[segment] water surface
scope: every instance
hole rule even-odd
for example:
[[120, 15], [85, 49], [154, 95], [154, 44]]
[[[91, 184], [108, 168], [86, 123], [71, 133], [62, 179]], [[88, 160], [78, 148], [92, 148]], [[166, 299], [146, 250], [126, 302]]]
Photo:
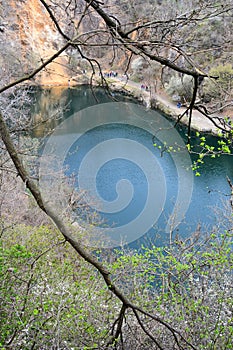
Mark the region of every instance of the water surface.
[[[96, 106], [95, 120], [97, 125], [85, 132], [85, 118], [82, 122], [83, 131], [80, 127], [80, 123], [75, 121], [71, 127], [63, 128], [60, 137], [69, 139], [75, 135], [74, 140], [65, 158], [66, 174], [74, 179], [73, 184], [77, 191], [81, 190], [79, 178], [80, 168], [87, 154], [93, 154], [89, 160], [90, 169], [103, 160], [103, 165], [99, 169], [96, 175], [95, 187], [98, 194], [105, 202], [117, 202], [118, 195], [117, 190], [118, 183], [123, 179], [125, 183], [125, 197], [131, 194], [131, 199], [128, 204], [126, 197], [126, 204], [123, 210], [106, 212], [96, 205], [92, 206], [98, 208], [101, 219], [100, 227], [123, 227], [140, 215], [140, 213], [146, 204], [148, 193], [148, 177], [137, 162], [117, 155], [126, 152], [123, 148], [123, 140], [128, 140], [144, 146], [155, 158], [159, 168], [163, 172], [166, 183], [166, 196], [163, 208], [159, 217], [154, 224], [142, 237], [137, 237], [136, 241], [131, 243], [132, 246], [137, 246], [143, 243], [151, 241], [160, 244], [168, 243], [171, 235], [178, 234], [184, 239], [190, 236], [197, 228], [204, 233], [215, 225], [219, 225], [220, 220], [229, 209], [229, 198], [230, 190], [227, 181], [227, 175], [233, 182], [233, 165], [232, 156], [226, 155], [216, 158], [207, 158], [199, 171], [202, 175], [198, 177], [194, 176], [192, 197], [187, 211], [181, 223], [174, 228], [173, 232], [164, 232], [173, 211], [178, 192], [177, 167], [170, 153], [162, 152], [158, 146], [163, 146], [159, 139], [155, 138], [153, 131], [148, 130], [148, 124], [145, 128], [133, 125], [129, 123], [113, 122], [117, 117], [110, 116], [109, 123], [103, 123], [99, 104], [113, 102], [112, 97], [122, 101], [130, 101], [124, 96], [110, 96], [100, 89], [96, 90], [96, 96], [94, 97], [89, 87], [79, 87], [74, 89], [62, 90], [56, 92], [44, 91], [38, 93], [34, 115], [39, 120], [43, 111], [43, 118], [60, 113], [61, 119], [54, 117], [47, 125], [37, 128], [35, 136], [42, 136], [48, 129], [57, 127], [61, 120], [65, 120], [79, 111], [91, 106]], [[107, 154], [114, 152], [117, 156], [106, 161], [105, 151], [99, 148], [99, 152], [92, 152], [101, 143], [108, 146]], [[217, 138], [208, 135], [207, 140], [208, 144], [217, 145]], [[86, 184], [93, 180], [90, 172], [86, 170], [85, 177]], [[181, 136], [185, 140], [186, 129], [180, 126], [178, 130]], [[85, 213], [77, 208], [77, 213], [85, 221]], [[155, 169], [152, 164], [148, 170], [153, 177]], [[192, 140], [195, 145], [198, 141], [193, 132]], [[119, 140], [111, 146], [110, 140]], [[138, 155], [138, 159], [143, 158], [143, 153]], [[191, 155], [192, 161], [195, 160], [196, 155]], [[157, 148], [153, 145], [156, 140]], [[155, 199], [155, 206], [159, 199]], [[120, 194], [124, 197], [124, 191]]]

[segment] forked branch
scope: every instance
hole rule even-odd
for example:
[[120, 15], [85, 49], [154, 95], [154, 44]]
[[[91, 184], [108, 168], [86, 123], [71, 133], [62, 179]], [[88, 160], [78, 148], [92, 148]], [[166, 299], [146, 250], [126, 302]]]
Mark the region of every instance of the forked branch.
[[[89, 252], [82, 244], [82, 243], [73, 238], [69, 228], [60, 218], [58, 213], [46, 203], [43, 200], [39, 189], [35, 181], [32, 180], [26, 170], [20, 158], [11, 138], [9, 131], [1, 113], [0, 114], [0, 134], [4, 144], [17, 170], [18, 174], [27, 187], [31, 192], [40, 209], [44, 211], [52, 221], [61, 233], [65, 239], [82, 258], [98, 270], [105, 282], [108, 288], [122, 303], [122, 309], [119, 318], [117, 330], [116, 330], [114, 339], [120, 335], [123, 323], [123, 318], [126, 308], [131, 308], [136, 316], [138, 311], [143, 313], [169, 330], [175, 338], [179, 332], [172, 327], [166, 322], [160, 318], [149, 314], [145, 311], [133, 304], [126, 296], [123, 291], [116, 286], [111, 276], [110, 271]], [[144, 332], [148, 335], [148, 333], [140, 320], [139, 324]], [[154, 340], [158, 346], [158, 342], [154, 337], [150, 335], [150, 338]], [[185, 341], [193, 350], [196, 348], [186, 341]], [[160, 345], [159, 349], [163, 349]]]

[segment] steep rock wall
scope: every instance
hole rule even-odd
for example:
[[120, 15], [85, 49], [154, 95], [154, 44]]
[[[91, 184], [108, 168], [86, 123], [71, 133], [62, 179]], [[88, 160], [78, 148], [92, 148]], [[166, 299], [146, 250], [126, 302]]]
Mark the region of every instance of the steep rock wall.
[[[17, 75], [20, 76], [27, 74], [35, 69], [43, 62], [56, 53], [59, 48], [64, 44], [60, 34], [56, 31], [55, 27], [46, 11], [38, 0], [26, 0], [22, 1], [16, 0], [12, 0], [8, 3], [2, 4], [2, 13], [5, 18], [4, 30], [5, 32], [5, 44], [7, 48], [9, 41], [11, 48], [11, 61], [13, 65], [16, 61], [20, 62], [20, 68]], [[70, 73], [67, 67], [68, 59], [65, 53], [58, 58], [44, 69], [36, 78], [35, 82], [41, 85], [66, 85], [70, 76]], [[14, 57], [13, 52], [17, 50]]]

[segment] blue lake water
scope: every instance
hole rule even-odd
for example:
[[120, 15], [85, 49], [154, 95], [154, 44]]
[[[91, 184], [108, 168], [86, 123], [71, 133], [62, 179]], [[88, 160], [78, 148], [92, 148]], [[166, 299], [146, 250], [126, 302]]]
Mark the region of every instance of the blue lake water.
[[[53, 114], [60, 102], [67, 107], [63, 113], [62, 120], [50, 122], [49, 126], [57, 130], [53, 135], [53, 139], [60, 147], [67, 143], [63, 158], [63, 163], [66, 168], [66, 175], [74, 180], [73, 185], [77, 191], [85, 191], [89, 195], [85, 197], [88, 205], [88, 209], [94, 216], [97, 211], [99, 221], [93, 224], [103, 230], [114, 229], [108, 232], [110, 238], [122, 233], [121, 239], [129, 242], [132, 247], [138, 247], [141, 243], [154, 242], [159, 245], [168, 243], [171, 237], [177, 234], [183, 239], [188, 237], [199, 227], [204, 234], [214, 226], [221, 224], [224, 230], [222, 220], [229, 209], [229, 200], [230, 190], [226, 179], [227, 175], [233, 182], [233, 165], [232, 156], [226, 155], [216, 158], [206, 158], [199, 171], [202, 175], [196, 178], [187, 166], [188, 162], [184, 142], [186, 129], [178, 126], [179, 137], [168, 128], [166, 118], [157, 111], [149, 112], [142, 107], [134, 107], [129, 99], [123, 96], [114, 95], [116, 99], [121, 100], [117, 107], [115, 102], [101, 90], [96, 90], [97, 101], [88, 87], [80, 87], [75, 89], [65, 90], [59, 93], [59, 100], [54, 95], [50, 106], [46, 110], [46, 114]], [[166, 152], [163, 146], [173, 138], [170, 142], [175, 142], [176, 154]], [[81, 224], [85, 224], [86, 214], [79, 207], [76, 211], [77, 219]], [[41, 103], [47, 95], [42, 92], [37, 94], [37, 104], [35, 112], [39, 113]], [[208, 144], [217, 145], [217, 138], [208, 135], [207, 140]], [[198, 142], [193, 132], [192, 139], [193, 144]], [[42, 135], [44, 131], [44, 126], [36, 132]], [[191, 155], [191, 162], [195, 159], [196, 155]], [[56, 151], [60, 154], [64, 151]]]

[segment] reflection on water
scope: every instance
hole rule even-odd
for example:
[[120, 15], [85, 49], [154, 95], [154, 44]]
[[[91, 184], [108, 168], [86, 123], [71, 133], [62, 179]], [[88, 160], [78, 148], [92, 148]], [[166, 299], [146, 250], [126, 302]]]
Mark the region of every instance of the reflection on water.
[[36, 102], [33, 108], [32, 113], [33, 124], [38, 125], [33, 132], [33, 136], [40, 137], [44, 135], [52, 129], [57, 126], [60, 121], [59, 120], [64, 118], [64, 114], [68, 104], [67, 92], [64, 88], [60, 87], [55, 87], [51, 89], [38, 89], [35, 93], [35, 98]]
[[34, 129], [33, 136], [37, 137], [41, 137], [45, 135], [58, 125], [60, 124], [62, 120], [87, 107], [95, 105], [98, 103], [103, 103], [112, 102], [116, 99], [120, 101], [129, 101], [128, 97], [116, 93], [112, 94], [109, 92], [99, 88], [90, 89], [91, 88], [86, 85], [75, 87], [64, 89], [64, 87], [53, 87], [50, 89], [38, 89], [35, 93], [35, 98], [36, 102], [32, 111], [32, 117], [34, 125], [39, 125]]
[[[131, 125], [122, 124], [102, 125], [102, 120], [101, 110], [97, 108], [95, 116], [96, 123], [101, 125], [85, 133], [79, 138], [78, 142], [74, 142], [69, 154], [65, 161], [68, 166], [67, 175], [78, 174], [80, 170], [80, 165], [88, 152], [101, 142], [112, 139], [126, 139], [135, 141], [142, 144], [154, 154], [164, 173], [166, 180], [167, 195], [163, 211], [155, 225], [151, 228], [143, 239], [154, 240], [156, 236], [158, 245], [169, 241], [169, 233], [164, 234], [166, 226], [177, 196], [177, 169], [170, 155], [160, 151], [153, 146], [153, 133]], [[233, 165], [232, 156], [226, 156], [215, 159], [207, 158], [201, 168], [201, 177], [194, 177], [194, 185], [191, 203], [184, 219], [175, 230], [174, 235], [178, 233], [184, 237], [188, 237], [200, 224], [203, 232], [219, 222], [219, 214], [216, 214], [216, 208], [223, 210], [225, 205], [229, 207], [226, 195], [231, 193], [226, 179], [228, 175], [233, 181]], [[37, 92], [36, 98], [37, 102], [33, 112], [35, 122], [44, 121], [44, 123], [35, 129], [34, 137], [44, 136], [51, 128], [55, 128], [61, 121], [71, 116], [78, 111], [98, 103], [112, 102], [112, 97], [108, 95], [101, 89], [96, 89], [94, 97], [90, 88], [86, 86], [63, 90], [59, 88]], [[116, 226], [124, 225], [140, 212], [141, 208], [146, 204], [147, 182], [144, 174], [140, 168], [128, 160], [118, 157], [113, 161], [105, 163], [96, 176], [96, 185], [99, 195], [107, 201], [114, 201], [117, 197], [116, 185], [120, 179], [128, 179], [132, 185], [135, 195], [125, 211], [104, 214], [103, 225]], [[67, 129], [63, 128], [61, 139], [73, 137], [73, 133], [82, 134], [83, 130], [77, 130], [78, 126], [75, 121]], [[206, 138], [208, 144], [217, 144], [216, 138], [210, 136]], [[104, 155], [100, 153], [93, 158], [93, 163], [98, 161]], [[180, 128], [180, 133], [183, 138], [186, 129]], [[123, 96], [115, 96], [122, 100], [128, 100]], [[77, 177], [74, 186], [78, 188]], [[195, 138], [193, 134], [193, 141], [195, 144]], [[150, 167], [152, 172], [154, 168]]]

